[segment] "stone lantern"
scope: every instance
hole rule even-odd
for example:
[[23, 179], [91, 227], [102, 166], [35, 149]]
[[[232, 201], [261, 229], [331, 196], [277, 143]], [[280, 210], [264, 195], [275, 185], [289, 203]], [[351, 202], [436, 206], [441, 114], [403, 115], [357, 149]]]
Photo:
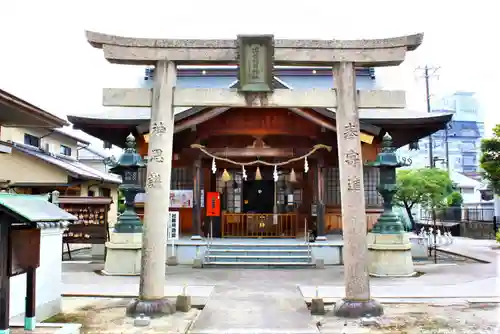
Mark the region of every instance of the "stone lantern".
[[107, 253], [103, 274], [110, 275], [139, 275], [141, 266], [142, 236], [142, 224], [134, 208], [134, 202], [136, 194], [143, 191], [140, 181], [139, 175], [140, 171], [146, 164], [136, 150], [136, 144], [134, 136], [131, 133], [126, 139], [126, 149], [117, 162], [110, 170], [111, 172], [122, 176], [122, 183], [118, 188], [123, 192], [125, 199], [125, 210], [120, 216], [115, 226], [109, 242], [106, 243]]
[[140, 169], [145, 167], [146, 165], [142, 158], [137, 152], [135, 139], [133, 135], [129, 134], [126, 139], [126, 149], [117, 162], [110, 170], [110, 172], [122, 176], [122, 183], [119, 187], [125, 198], [125, 210], [120, 216], [116, 225], [115, 224], [114, 232], [119, 233], [142, 233], [142, 224], [135, 210], [134, 203], [136, 195], [143, 191], [140, 181], [139, 175]]
[[412, 163], [410, 159], [400, 159], [396, 152], [396, 150], [392, 145], [392, 137], [387, 133], [383, 138], [381, 151], [377, 156], [375, 162], [371, 163], [370, 166], [378, 168], [380, 172], [378, 190], [383, 199], [383, 212], [373, 227], [371, 232], [385, 234], [396, 234], [404, 232], [405, 230], [404, 226], [398, 214], [393, 211], [393, 198], [397, 190], [396, 179], [396, 169], [404, 166], [408, 166]]
[[370, 276], [383, 277], [406, 277], [415, 275], [414, 267], [412, 258], [410, 234], [405, 231], [403, 224], [399, 216], [393, 210], [393, 198], [397, 190], [396, 179], [396, 169], [404, 166], [408, 166], [412, 163], [410, 159], [400, 159], [397, 154], [390, 135], [386, 134], [383, 138], [381, 151], [377, 156], [376, 161], [369, 165], [379, 168], [380, 172], [380, 178], [378, 190], [384, 200], [383, 207], [383, 212], [367, 237], [368, 248], [369, 252], [369, 264], [368, 268]]

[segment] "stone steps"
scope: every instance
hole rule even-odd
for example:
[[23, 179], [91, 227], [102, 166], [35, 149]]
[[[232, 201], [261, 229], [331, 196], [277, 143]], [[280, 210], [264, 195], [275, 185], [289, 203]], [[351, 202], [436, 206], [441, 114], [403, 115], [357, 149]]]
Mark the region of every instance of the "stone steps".
[[229, 244], [223, 245], [219, 244], [215, 245], [213, 244], [209, 246], [205, 254], [203, 264], [204, 267], [225, 267], [229, 266], [248, 267], [257, 267], [261, 266], [270, 267], [295, 267], [314, 266], [313, 258], [310, 249], [307, 244], [297, 244], [293, 245], [287, 244], [256, 244]]

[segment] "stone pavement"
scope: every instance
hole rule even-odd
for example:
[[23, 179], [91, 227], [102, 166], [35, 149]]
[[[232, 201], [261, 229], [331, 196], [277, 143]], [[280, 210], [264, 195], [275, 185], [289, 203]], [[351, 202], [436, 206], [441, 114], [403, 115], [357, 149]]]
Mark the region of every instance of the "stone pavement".
[[302, 298], [296, 289], [286, 286], [269, 291], [263, 286], [240, 286], [236, 284], [232, 285], [217, 286], [209, 301], [191, 328], [190, 334], [229, 333], [233, 334], [248, 333], [263, 333], [276, 334], [283, 333], [290, 334], [294, 333], [301, 334], [318, 333], [318, 329], [314, 324], [307, 308]]
[[[308, 315], [304, 302], [314, 296], [318, 286], [318, 294], [328, 302], [340, 299], [344, 293], [344, 266], [333, 266], [322, 269], [195, 269], [186, 266], [166, 267], [165, 293], [173, 299], [186, 285], [188, 294], [192, 296], [194, 304], [207, 304], [192, 329], [192, 333], [204, 334], [213, 333], [227, 333], [228, 328], [233, 334], [252, 332], [251, 328], [261, 327], [258, 333], [316, 333], [313, 319]], [[425, 273], [421, 276], [410, 278], [371, 278], [372, 295], [383, 302], [424, 302], [433, 303], [455, 301], [498, 302], [500, 297], [500, 280], [498, 273], [498, 262], [489, 263], [472, 263], [417, 265], [416, 270]], [[115, 277], [98, 275], [94, 271], [102, 269], [103, 263], [63, 263], [63, 294], [68, 295], [110, 296], [131, 297], [138, 294], [139, 277]], [[456, 242], [456, 250], [461, 245], [462, 252], [481, 251], [488, 255], [490, 260], [497, 260], [497, 250], [487, 250], [484, 241], [477, 242], [467, 240]]]
[[[416, 296], [427, 297], [431, 296], [440, 297], [449, 297], [453, 289], [456, 296], [462, 296], [466, 294], [470, 296], [500, 296], [496, 286], [499, 282], [497, 264], [492, 264], [473, 263], [475, 264], [441, 265], [417, 265], [415, 269], [426, 273], [422, 276], [410, 278], [372, 278], [371, 283], [373, 294], [381, 293], [386, 297]], [[276, 288], [289, 287], [294, 291], [299, 286], [331, 286], [343, 291], [343, 266], [332, 266], [321, 269], [210, 269], [195, 269], [185, 266], [176, 266], [166, 268], [166, 276], [165, 285], [181, 287], [185, 285], [202, 287], [207, 286], [231, 286], [236, 285], [240, 287], [261, 288], [266, 291], [271, 291]], [[62, 276], [63, 280], [62, 294], [83, 294], [128, 296], [137, 294], [139, 281], [139, 277], [111, 276], [101, 276], [92, 271], [103, 267], [103, 264], [90, 264], [64, 263]]]

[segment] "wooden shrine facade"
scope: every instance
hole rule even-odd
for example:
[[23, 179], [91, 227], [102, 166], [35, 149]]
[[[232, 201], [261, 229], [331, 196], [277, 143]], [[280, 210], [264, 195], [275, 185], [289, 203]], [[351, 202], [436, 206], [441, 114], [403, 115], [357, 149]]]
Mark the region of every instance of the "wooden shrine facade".
[[[177, 122], [173, 146], [174, 150], [171, 190], [194, 190], [193, 207], [176, 209], [180, 212], [180, 234], [208, 234], [210, 221], [205, 215], [203, 194], [214, 191], [221, 193], [222, 216], [212, 221], [213, 236], [228, 237], [295, 237], [303, 233], [306, 228], [311, 229], [316, 222], [323, 222], [326, 233], [341, 232], [340, 189], [335, 121], [312, 110], [303, 110], [299, 113], [286, 109], [267, 109], [235, 108], [213, 115], [214, 109], [202, 111]], [[278, 182], [273, 182], [273, 166], [256, 165], [245, 167], [247, 178], [245, 182], [241, 166], [216, 159], [216, 173], [212, 172], [213, 158], [192, 145], [200, 145], [211, 155], [241, 163], [258, 159], [273, 164], [304, 155], [316, 145], [321, 144], [330, 146], [331, 150], [319, 150], [307, 158], [309, 168], [306, 174], [304, 168], [304, 159], [278, 168]], [[377, 192], [378, 169], [365, 166], [364, 183], [366, 204], [368, 216], [367, 224], [372, 225], [380, 213], [381, 199]], [[362, 163], [375, 160], [382, 131], [377, 127], [368, 125], [362, 128], [362, 157], [353, 157]], [[137, 134], [140, 155], [146, 156], [148, 151], [148, 134]], [[258, 208], [252, 205], [255, 195], [256, 187], [268, 194], [263, 204], [260, 199]], [[324, 217], [318, 218], [316, 207], [319, 202], [325, 205]], [[262, 176], [262, 181], [254, 183], [257, 166]], [[224, 181], [222, 175], [225, 169], [230, 176], [230, 181]], [[290, 180], [292, 167], [296, 180]], [[139, 214], [144, 203], [137, 203]]]

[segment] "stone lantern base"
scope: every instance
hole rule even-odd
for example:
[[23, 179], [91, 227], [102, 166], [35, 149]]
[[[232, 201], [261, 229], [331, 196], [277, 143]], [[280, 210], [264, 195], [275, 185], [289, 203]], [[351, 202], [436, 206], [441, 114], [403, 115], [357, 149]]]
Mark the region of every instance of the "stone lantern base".
[[106, 242], [106, 247], [107, 251], [104, 269], [102, 273], [106, 275], [115, 276], [136, 276], [140, 275], [141, 267], [142, 239], [142, 233], [111, 233], [111, 242]]
[[411, 248], [410, 233], [385, 234], [377, 233], [367, 233], [367, 240], [369, 255], [368, 257], [369, 261], [368, 268], [370, 276], [381, 277], [410, 277], [416, 275], [413, 263]]

